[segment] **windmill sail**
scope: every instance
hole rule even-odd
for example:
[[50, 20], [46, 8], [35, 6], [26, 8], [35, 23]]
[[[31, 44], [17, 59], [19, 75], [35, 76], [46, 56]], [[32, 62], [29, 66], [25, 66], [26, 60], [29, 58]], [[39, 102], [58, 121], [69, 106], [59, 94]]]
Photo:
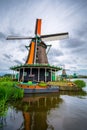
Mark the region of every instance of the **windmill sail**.
[[37, 19], [36, 22], [35, 34], [40, 36], [41, 34], [41, 26], [42, 20], [41, 19]]
[[22, 36], [24, 37], [20, 36], [22, 37], [14, 36], [8, 36], [6, 40], [25, 40], [30, 39], [34, 39], [34, 37], [26, 37]]
[[36, 22], [35, 32], [35, 36], [33, 37], [26, 36], [28, 37], [9, 36], [8, 35], [7, 40], [26, 40], [31, 39], [30, 50], [29, 50], [27, 59], [26, 64], [37, 64], [35, 63], [44, 64], [48, 64], [48, 60], [46, 52], [47, 45], [42, 41], [51, 41], [64, 39], [68, 37], [68, 32], [55, 34], [43, 35], [41, 35], [41, 29], [42, 19], [37, 19]]
[[26, 64], [33, 64], [34, 63], [35, 51], [35, 43], [36, 42], [32, 41], [30, 46], [30, 50], [27, 58]]
[[59, 40], [63, 39], [68, 38], [68, 32], [64, 33], [61, 33], [48, 35], [41, 35], [41, 37], [39, 37], [43, 40], [41, 41], [50, 41]]

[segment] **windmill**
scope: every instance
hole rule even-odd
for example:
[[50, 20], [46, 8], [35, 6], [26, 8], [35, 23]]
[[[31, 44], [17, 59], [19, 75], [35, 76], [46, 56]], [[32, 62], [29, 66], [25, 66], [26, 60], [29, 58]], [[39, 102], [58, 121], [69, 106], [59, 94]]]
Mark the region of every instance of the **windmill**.
[[26, 63], [24, 65], [11, 67], [11, 69], [19, 72], [19, 76], [18, 80], [21, 80], [21, 78], [25, 81], [31, 80], [42, 81], [52, 81], [52, 72], [56, 72], [56, 71], [60, 70], [60, 67], [53, 66], [49, 65], [47, 57], [47, 53], [46, 52], [47, 46], [44, 41], [49, 41], [60, 40], [68, 37], [68, 32], [55, 34], [45, 35], [41, 35], [41, 27], [42, 21], [41, 19], [37, 19], [36, 22], [35, 32], [35, 36], [33, 37], [25, 37], [9, 36], [8, 35], [7, 40], [26, 40], [31, 39], [30, 46], [29, 44], [30, 49], [27, 57]]
[[63, 66], [62, 64], [63, 68], [62, 66], [62, 71], [61, 78], [64, 79], [68, 78], [68, 76], [66, 72], [67, 71], [69, 71], [69, 69], [66, 69], [64, 64]]
[[62, 73], [61, 77], [62, 75], [62, 78], [67, 78], [66, 69], [65, 70], [65, 65], [63, 65]]

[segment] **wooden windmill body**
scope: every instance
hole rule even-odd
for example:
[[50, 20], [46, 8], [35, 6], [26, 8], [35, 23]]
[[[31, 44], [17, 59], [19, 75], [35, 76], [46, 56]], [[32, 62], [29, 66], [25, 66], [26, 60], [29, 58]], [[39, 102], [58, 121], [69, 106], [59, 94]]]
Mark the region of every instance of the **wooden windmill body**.
[[50, 41], [63, 39], [67, 37], [68, 35], [67, 31], [66, 33], [53, 34], [49, 35], [41, 35], [41, 24], [42, 20], [41, 19], [37, 19], [36, 22], [35, 37], [16, 37], [10, 36], [6, 39], [9, 40], [18, 40], [23, 39], [23, 40], [27, 39], [31, 39], [31, 42], [29, 46], [30, 47], [27, 59], [25, 64], [18, 66], [11, 67], [11, 69], [18, 72], [19, 73], [18, 76], [18, 81], [22, 81], [21, 80], [26, 82], [31, 80], [32, 81], [46, 81], [44, 82], [51, 81], [55, 81], [55, 73], [62, 68], [54, 66], [53, 66], [49, 64], [46, 51], [47, 47], [47, 46], [44, 41]]

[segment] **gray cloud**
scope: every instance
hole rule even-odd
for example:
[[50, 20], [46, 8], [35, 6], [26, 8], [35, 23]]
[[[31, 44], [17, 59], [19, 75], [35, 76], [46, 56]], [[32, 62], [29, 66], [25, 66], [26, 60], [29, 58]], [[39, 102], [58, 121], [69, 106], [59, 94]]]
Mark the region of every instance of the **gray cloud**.
[[69, 38], [68, 41], [67, 39], [65, 43], [61, 43], [60, 46], [64, 48], [70, 48], [68, 49], [72, 48], [70, 49], [77, 48], [78, 48], [84, 45], [86, 43], [80, 40], [81, 39], [73, 38]]
[[76, 30], [76, 34], [81, 40], [81, 38], [86, 39], [87, 37], [87, 25], [86, 23], [85, 27], [77, 31]]
[[57, 57], [55, 56], [59, 57], [57, 56], [63, 56], [63, 52], [62, 51], [58, 49], [53, 48], [49, 51], [48, 55], [52, 58], [53, 57]]
[[24, 63], [26, 62], [27, 58], [27, 56], [26, 56], [22, 59]]
[[[82, 61], [83, 60], [87, 61], [87, 51], [86, 53], [87, 47], [87, 21], [86, 17], [87, 13], [87, 1], [85, 0], [72, 0], [74, 1], [66, 0], [55, 0], [55, 2], [52, 0], [43, 0], [45, 1], [37, 0], [0, 0], [0, 52], [2, 57], [0, 57], [2, 60], [3, 58], [3, 50], [6, 51], [6, 54], [4, 54], [4, 59], [8, 59], [8, 63], [10, 67], [13, 63], [12, 64], [9, 59], [12, 59], [10, 60], [15, 62], [14, 63], [21, 64], [21, 62], [19, 61], [25, 61], [25, 55], [27, 55], [27, 51], [25, 47], [23, 46], [27, 44], [27, 41], [5, 41], [4, 39], [9, 35], [16, 35], [18, 36], [25, 35], [29, 36], [31, 33], [33, 36], [34, 32], [35, 22], [36, 18], [41, 18], [43, 19], [42, 30], [42, 34], [45, 34], [63, 32], [68, 31], [70, 36], [69, 39], [61, 41], [58, 49], [51, 48], [51, 49], [48, 55], [49, 61], [53, 62], [53, 64], [62, 64], [71, 65], [76, 67], [78, 67], [76, 66], [81, 63], [81, 65], [84, 66], [81, 62]], [[6, 45], [6, 49], [7, 50], [3, 49], [3, 45]], [[4, 64], [5, 66], [5, 60], [2, 63], [2, 68]], [[9, 55], [13, 53], [13, 57]], [[17, 57], [17, 59], [13, 59], [16, 57]], [[12, 53], [9, 52], [12, 51]], [[32, 14], [33, 11], [33, 16]], [[54, 40], [53, 43], [54, 45]]]
[[57, 49], [52, 48], [54, 49], [50, 50], [50, 52], [48, 54], [48, 59], [49, 63], [54, 64], [58, 64], [56, 63], [60, 64], [60, 60], [59, 62], [58, 57], [63, 56], [63, 54], [61, 50]]
[[[85, 58], [87, 51], [87, 43], [86, 46], [81, 46], [83, 47], [76, 48], [73, 50], [72, 51], [73, 54], [76, 55], [81, 58], [82, 56], [82, 60], [84, 56]], [[77, 57], [77, 59], [78, 59], [78, 58]]]
[[8, 30], [7, 34], [8, 33], [7, 35], [16, 36], [20, 36], [19, 32], [18, 32], [13, 28], [15, 27], [10, 27], [9, 25]]
[[18, 64], [22, 64], [22, 62], [18, 60], [14, 60], [15, 63]]
[[0, 40], [5, 40], [6, 39], [6, 35], [4, 33], [0, 32]]
[[22, 41], [20, 46], [19, 44], [19, 47], [20, 51], [24, 52], [28, 50], [24, 47], [26, 46], [22, 44]]
[[11, 55], [5, 54], [3, 54], [5, 58], [10, 59], [14, 56]]

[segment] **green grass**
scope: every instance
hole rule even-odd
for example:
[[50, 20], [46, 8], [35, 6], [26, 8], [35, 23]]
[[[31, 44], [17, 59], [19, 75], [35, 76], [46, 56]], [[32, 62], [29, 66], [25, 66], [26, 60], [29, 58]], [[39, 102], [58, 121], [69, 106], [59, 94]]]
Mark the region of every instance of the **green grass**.
[[19, 89], [15, 87], [14, 87], [16, 83], [17, 85], [17, 82], [11, 81], [11, 79], [4, 77], [6, 78], [0, 78], [0, 116], [3, 115], [5, 115], [7, 108], [6, 110], [7, 106], [6, 108], [7, 104], [7, 103], [18, 100], [19, 99], [23, 98], [24, 93], [22, 89]]
[[10, 81], [5, 82], [7, 81], [3, 82], [0, 82], [0, 99], [4, 99], [8, 101], [8, 100], [12, 100], [13, 98], [13, 100], [18, 99], [23, 97], [23, 91], [24, 90], [13, 87], [16, 86], [14, 85], [18, 83]]
[[86, 83], [82, 80], [74, 80], [76, 81], [72, 81], [78, 86], [76, 87], [82, 88], [86, 86]]
[[11, 81], [11, 77], [7, 76], [3, 77], [0, 77], [0, 82]]
[[0, 98], [0, 117], [5, 116], [7, 112], [8, 108], [6, 101], [3, 99], [1, 100]]

